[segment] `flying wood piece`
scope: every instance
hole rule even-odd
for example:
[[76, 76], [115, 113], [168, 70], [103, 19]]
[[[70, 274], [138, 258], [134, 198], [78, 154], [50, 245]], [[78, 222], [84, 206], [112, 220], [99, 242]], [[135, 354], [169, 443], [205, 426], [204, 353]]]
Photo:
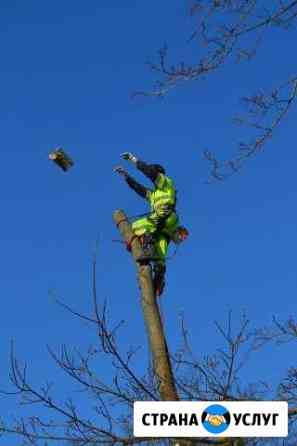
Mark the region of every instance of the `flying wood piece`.
[[61, 169], [65, 172], [70, 168], [72, 167], [74, 163], [70, 157], [69, 157], [60, 147], [49, 154], [49, 159], [56, 163]]

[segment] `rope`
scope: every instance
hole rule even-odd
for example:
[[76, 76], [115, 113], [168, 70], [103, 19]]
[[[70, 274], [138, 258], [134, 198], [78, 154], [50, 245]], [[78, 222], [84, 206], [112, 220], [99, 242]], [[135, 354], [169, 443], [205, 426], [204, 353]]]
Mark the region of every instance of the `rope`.
[[126, 218], [121, 219], [119, 222], [116, 223], [117, 228], [119, 228], [120, 224], [124, 222], [128, 222], [129, 220]]
[[132, 248], [132, 244], [135, 239], [139, 237], [135, 234], [133, 234], [130, 240], [126, 242], [126, 246], [128, 251], [131, 252]]
[[[149, 216], [151, 213], [151, 211], [145, 213], [136, 215], [128, 216], [127, 217], [122, 219], [116, 224], [117, 228], [119, 228], [120, 224], [124, 222], [125, 221], [130, 223], [131, 221], [142, 217]], [[118, 239], [112, 239], [112, 242], [117, 243], [125, 244], [128, 251], [131, 251], [133, 240], [138, 237], [135, 234], [128, 243]], [[173, 260], [176, 255], [177, 255], [179, 247], [179, 245], [176, 245], [176, 247], [172, 255], [164, 257], [166, 258], [161, 259], [167, 261]]]
[[132, 244], [135, 239], [139, 237], [135, 234], [134, 234], [129, 241], [126, 242], [118, 239], [112, 239], [113, 244], [114, 243], [118, 243], [126, 245], [127, 250], [130, 252], [132, 248]]
[[[179, 247], [179, 245], [177, 245], [172, 255], [168, 256], [161, 260], [163, 260], [168, 261], [173, 260], [176, 255], [177, 255]], [[131, 242], [131, 245], [134, 239], [134, 237], [132, 237], [133, 240], [127, 243], [119, 239], [111, 239], [112, 243], [118, 243], [126, 245], [126, 246], [129, 251], [128, 247], [128, 245], [129, 247]], [[135, 234], [135, 238], [137, 237]]]
[[134, 215], [130, 216], [127, 217], [127, 219], [129, 222], [142, 217], [149, 216], [151, 213], [151, 211], [141, 214]]

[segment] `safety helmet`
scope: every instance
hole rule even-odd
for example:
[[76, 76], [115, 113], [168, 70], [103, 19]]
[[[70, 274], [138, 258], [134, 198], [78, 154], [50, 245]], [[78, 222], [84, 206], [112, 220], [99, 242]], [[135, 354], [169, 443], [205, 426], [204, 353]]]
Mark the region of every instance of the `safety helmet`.
[[165, 170], [163, 166], [159, 164], [153, 164], [153, 167], [157, 170], [159, 171], [157, 172], [164, 174], [166, 173]]

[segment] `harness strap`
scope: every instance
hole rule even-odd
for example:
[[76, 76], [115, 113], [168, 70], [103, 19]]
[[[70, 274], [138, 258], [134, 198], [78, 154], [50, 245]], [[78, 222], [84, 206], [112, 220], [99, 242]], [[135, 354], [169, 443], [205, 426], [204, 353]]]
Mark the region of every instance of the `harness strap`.
[[139, 237], [135, 234], [134, 233], [130, 240], [126, 242], [126, 247], [129, 252], [131, 252], [132, 248], [132, 244], [135, 239]]
[[121, 219], [118, 223], [116, 223], [117, 228], [119, 228], [120, 224], [126, 221], [127, 222], [128, 222], [127, 218], [125, 218]]

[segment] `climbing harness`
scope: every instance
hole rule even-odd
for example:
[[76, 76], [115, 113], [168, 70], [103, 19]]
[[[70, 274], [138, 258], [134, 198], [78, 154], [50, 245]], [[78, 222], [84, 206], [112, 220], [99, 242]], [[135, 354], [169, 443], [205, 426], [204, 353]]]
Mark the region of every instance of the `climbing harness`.
[[[178, 252], [179, 246], [183, 241], [187, 239], [189, 232], [184, 226], [178, 226], [175, 232], [174, 237], [172, 237], [172, 240], [176, 246], [174, 251], [172, 255], [168, 256], [163, 259], [165, 261], [172, 260], [176, 256]], [[130, 223], [140, 218], [145, 217], [149, 217], [152, 213], [151, 211], [144, 213], [125, 217], [116, 223], [117, 228], [119, 228], [120, 224], [124, 222]], [[134, 234], [129, 241], [125, 242], [121, 240], [117, 239], [113, 239], [112, 242], [116, 243], [120, 243], [125, 245], [128, 252], [131, 252], [133, 243], [135, 239], [139, 239], [140, 244], [142, 245], [141, 236], [136, 236], [138, 235]]]
[[129, 253], [130, 251], [131, 253], [133, 241], [139, 237], [135, 234], [134, 233], [130, 240], [126, 242], [126, 247]]
[[[119, 239], [111, 239], [112, 243], [118, 243], [124, 245], [129, 253], [130, 251], [131, 253], [133, 241], [138, 238], [140, 237], [135, 234], [134, 234], [128, 242], [123, 241]], [[174, 251], [171, 255], [167, 256], [162, 260], [167, 261], [173, 260], [173, 259], [177, 254], [180, 246], [178, 245], [180, 244], [174, 244], [176, 245]], [[124, 221], [123, 219], [122, 221]], [[121, 223], [120, 221], [119, 223]]]

